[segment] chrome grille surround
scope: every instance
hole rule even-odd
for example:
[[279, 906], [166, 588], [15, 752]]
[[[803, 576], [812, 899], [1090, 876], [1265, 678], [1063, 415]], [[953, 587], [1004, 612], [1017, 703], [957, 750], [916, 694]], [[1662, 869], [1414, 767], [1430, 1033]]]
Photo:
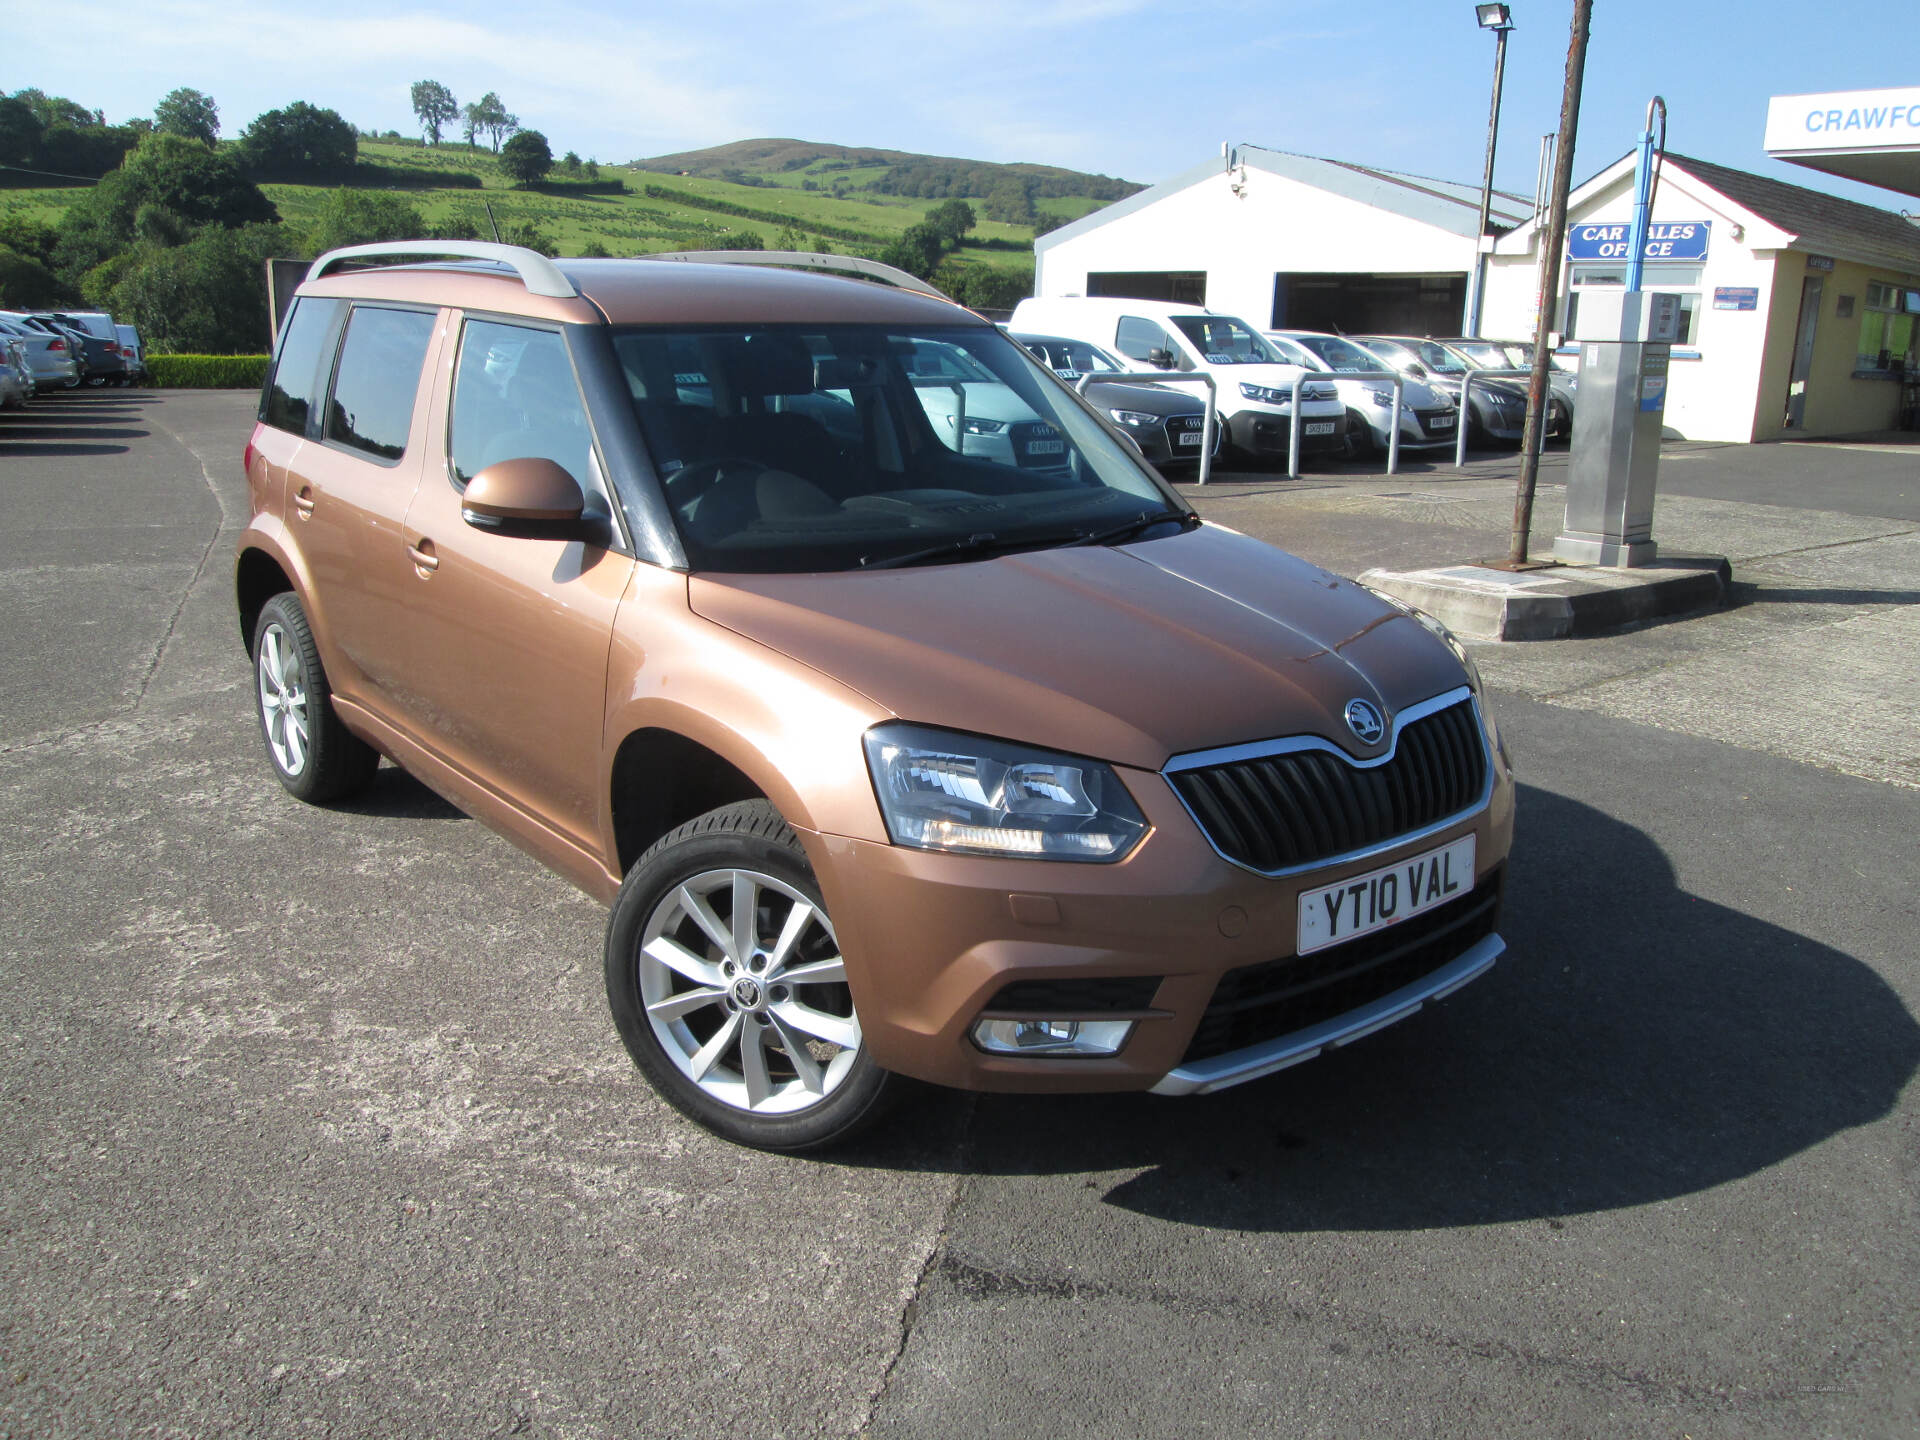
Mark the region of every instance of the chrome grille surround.
[[[1218, 748], [1175, 756], [1162, 767], [1162, 774], [1201, 834], [1221, 858], [1241, 869], [1277, 879], [1374, 857], [1436, 834], [1483, 810], [1491, 800], [1496, 765], [1487, 739], [1485, 721], [1471, 687], [1464, 685], [1398, 711], [1393, 718], [1387, 750], [1371, 760], [1356, 760], [1336, 744], [1318, 736], [1299, 736]], [[1270, 869], [1261, 868], [1231, 854], [1214, 835], [1175, 779], [1183, 773], [1310, 751], [1327, 753], [1354, 770], [1372, 770], [1392, 763], [1399, 754], [1402, 732], [1409, 726], [1461, 704], [1468, 706], [1483, 772], [1478, 794], [1462, 807], [1410, 829], [1356, 846]]]

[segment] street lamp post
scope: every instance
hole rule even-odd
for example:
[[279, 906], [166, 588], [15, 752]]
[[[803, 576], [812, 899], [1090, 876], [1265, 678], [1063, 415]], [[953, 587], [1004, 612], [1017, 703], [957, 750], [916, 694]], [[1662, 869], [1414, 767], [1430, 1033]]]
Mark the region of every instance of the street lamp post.
[[1483, 246], [1489, 231], [1491, 196], [1503, 82], [1504, 60], [1508, 32], [1513, 28], [1509, 6], [1504, 3], [1485, 3], [1476, 5], [1477, 22], [1481, 28], [1493, 30], [1496, 35], [1496, 52], [1483, 182], [1480, 201], [1472, 297], [1466, 334], [1476, 337], [1480, 336], [1487, 257]]

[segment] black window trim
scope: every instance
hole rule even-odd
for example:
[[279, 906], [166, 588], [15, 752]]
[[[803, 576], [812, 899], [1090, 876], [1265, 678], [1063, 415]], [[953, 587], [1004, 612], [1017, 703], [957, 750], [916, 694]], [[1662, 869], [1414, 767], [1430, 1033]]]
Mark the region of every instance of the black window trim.
[[452, 455], [452, 433], [466, 325], [474, 320], [559, 335], [580, 394], [591, 443], [610, 501], [609, 512], [612, 516], [610, 551], [634, 558], [652, 559], [635, 544], [634, 536], [641, 528], [634, 523], [627, 491], [609, 460], [600, 425], [596, 423], [596, 409], [587, 384], [581, 349], [577, 342], [581, 332], [608, 328], [496, 311], [450, 306], [449, 311], [453, 348], [447, 384], [446, 424], [441, 439], [440, 467], [446, 480], [457, 494], [464, 494], [465, 484], [459, 479]]
[[[353, 314], [360, 309], [371, 309], [423, 313], [437, 318], [446, 307], [434, 304], [398, 301], [353, 299], [348, 301], [336, 334], [331, 338], [332, 357], [322, 404], [316, 408], [319, 416], [309, 415], [309, 438], [330, 449], [386, 469], [397, 468], [407, 460], [407, 448], [398, 456], [390, 458], [377, 455], [362, 448], [331, 437], [326, 433], [325, 417], [330, 411], [345, 339]], [[413, 408], [418, 405], [420, 383], [433, 356], [432, 336], [422, 360], [422, 372], [415, 382], [414, 406], [409, 408], [408, 437], [410, 442], [414, 420]]]
[[[324, 415], [326, 394], [330, 393], [333, 373], [345, 320], [352, 308], [352, 302], [344, 297], [321, 295], [296, 295], [276, 337], [273, 360], [264, 383], [256, 417], [258, 422], [281, 433], [307, 440], [316, 439], [316, 416]], [[306, 301], [329, 302], [338, 306], [329, 323], [329, 327], [317, 352], [307, 410], [302, 429], [296, 432], [275, 424], [267, 419], [269, 401], [298, 308]], [[320, 384], [323, 372], [327, 378], [324, 387]]]

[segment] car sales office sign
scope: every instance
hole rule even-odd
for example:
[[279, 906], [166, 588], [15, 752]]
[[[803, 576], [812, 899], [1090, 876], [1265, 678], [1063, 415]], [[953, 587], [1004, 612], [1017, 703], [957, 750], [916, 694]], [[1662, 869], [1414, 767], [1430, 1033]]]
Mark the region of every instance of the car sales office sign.
[[[1700, 261], [1707, 256], [1711, 221], [1658, 222], [1650, 225], [1642, 257], [1643, 261]], [[1631, 225], [1627, 222], [1604, 222], [1571, 225], [1568, 234], [1568, 255], [1573, 261], [1625, 260], [1629, 257]]]

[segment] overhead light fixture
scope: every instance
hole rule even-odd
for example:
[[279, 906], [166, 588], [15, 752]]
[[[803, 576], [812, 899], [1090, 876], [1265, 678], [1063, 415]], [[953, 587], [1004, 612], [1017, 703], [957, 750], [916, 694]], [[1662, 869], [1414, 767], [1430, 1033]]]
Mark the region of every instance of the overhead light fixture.
[[1509, 5], [1501, 3], [1476, 4], [1477, 23], [1483, 28], [1500, 30], [1513, 28]]

